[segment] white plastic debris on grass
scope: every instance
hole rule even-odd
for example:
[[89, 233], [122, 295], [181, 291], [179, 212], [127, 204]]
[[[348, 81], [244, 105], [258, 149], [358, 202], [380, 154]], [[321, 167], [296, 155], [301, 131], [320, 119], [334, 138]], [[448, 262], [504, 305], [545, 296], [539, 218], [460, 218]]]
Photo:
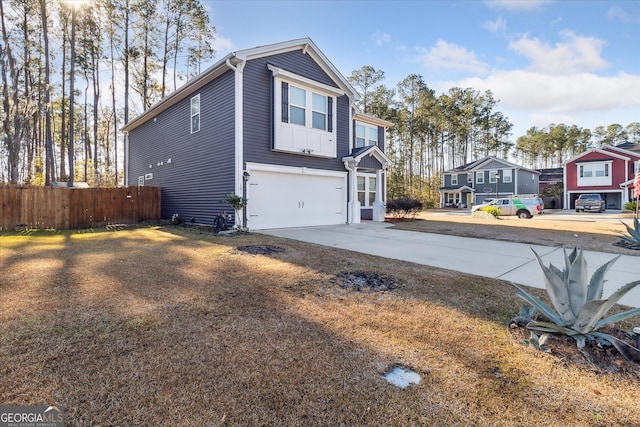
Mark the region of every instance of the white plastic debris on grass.
[[419, 384], [421, 381], [421, 376], [417, 373], [411, 370], [406, 370], [401, 367], [396, 367], [385, 375], [383, 377], [389, 382], [403, 389], [407, 387], [411, 384]]

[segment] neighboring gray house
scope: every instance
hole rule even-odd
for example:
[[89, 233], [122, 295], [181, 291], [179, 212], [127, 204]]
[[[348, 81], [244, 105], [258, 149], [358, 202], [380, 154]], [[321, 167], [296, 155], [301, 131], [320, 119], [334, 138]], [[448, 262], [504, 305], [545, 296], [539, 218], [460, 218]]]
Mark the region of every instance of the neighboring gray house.
[[473, 204], [480, 204], [487, 199], [512, 196], [537, 195], [539, 191], [538, 183], [540, 172], [520, 166], [493, 156], [488, 156], [479, 160], [460, 166], [448, 171], [443, 174], [443, 186], [439, 189], [440, 197], [440, 207], [469, 207]]
[[359, 96], [354, 89], [310, 39], [306, 38], [233, 52], [125, 126], [126, 137], [126, 185], [151, 185], [162, 187], [162, 218], [169, 218], [174, 214], [208, 225], [219, 213], [233, 214], [231, 206], [218, 202], [230, 193], [247, 197], [248, 205], [235, 221], [256, 229], [348, 223], [359, 223], [362, 217], [383, 221], [388, 160], [385, 154], [385, 131], [392, 123], [358, 112], [353, 105]]

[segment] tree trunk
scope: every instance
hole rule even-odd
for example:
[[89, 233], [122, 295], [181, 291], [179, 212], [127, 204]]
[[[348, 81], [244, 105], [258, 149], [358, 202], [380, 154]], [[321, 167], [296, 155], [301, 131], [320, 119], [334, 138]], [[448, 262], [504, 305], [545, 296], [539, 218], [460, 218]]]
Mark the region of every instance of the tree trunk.
[[45, 86], [44, 90], [45, 100], [45, 127], [44, 131], [45, 147], [45, 185], [50, 186], [55, 179], [53, 171], [54, 162], [53, 147], [51, 128], [51, 101], [50, 68], [49, 47], [48, 24], [48, 19], [46, 5], [46, 0], [39, 0], [42, 22], [42, 29], [44, 50], [45, 62]]
[[75, 96], [74, 92], [75, 88], [75, 44], [76, 22], [76, 12], [75, 5], [72, 5], [72, 13], [70, 51], [70, 63], [69, 104], [69, 143], [68, 152], [69, 174], [68, 182], [70, 187], [73, 187], [75, 170], [74, 164], [75, 150], [74, 135], [75, 113], [74, 109], [75, 105]]
[[[5, 145], [8, 155], [8, 170], [9, 182], [13, 184], [18, 184], [19, 170], [20, 133], [23, 128], [23, 117], [18, 110], [19, 102], [18, 92], [19, 84], [19, 76], [15, 66], [15, 60], [13, 56], [6, 27], [5, 16], [1, 0], [0, 2], [0, 16], [4, 49], [3, 53], [0, 57], [0, 66], [2, 74], [2, 81], [3, 107], [4, 111], [3, 120], [3, 129], [5, 141]], [[7, 72], [9, 74], [10, 82], [7, 77]], [[11, 87], [11, 93], [8, 91]]]

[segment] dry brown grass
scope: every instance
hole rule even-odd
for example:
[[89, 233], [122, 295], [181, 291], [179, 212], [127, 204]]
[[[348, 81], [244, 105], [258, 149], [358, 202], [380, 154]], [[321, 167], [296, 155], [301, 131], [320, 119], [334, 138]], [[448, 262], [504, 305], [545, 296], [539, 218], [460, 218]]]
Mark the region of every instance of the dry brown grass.
[[461, 236], [510, 241], [539, 245], [572, 247], [578, 244], [582, 249], [625, 255], [640, 256], [640, 251], [632, 250], [614, 245], [619, 241], [621, 234], [627, 234], [626, 229], [620, 221], [624, 220], [631, 224], [632, 214], [621, 214], [618, 219], [610, 219], [604, 220], [595, 213], [584, 213], [578, 216], [579, 220], [568, 220], [561, 216], [550, 214], [537, 216], [532, 219], [520, 219], [516, 217], [483, 218], [470, 215], [450, 215], [444, 216], [437, 210], [420, 214], [415, 221], [401, 222], [396, 224], [397, 228], [402, 229], [443, 234], [451, 234]]
[[[254, 234], [226, 237], [175, 227], [156, 227], [110, 232], [41, 232], [30, 235], [0, 234], [0, 404], [58, 404], [65, 407], [69, 425], [285, 425], [392, 425], [559, 425], [636, 425], [640, 379], [635, 373], [608, 373], [524, 346], [512, 337], [505, 325], [521, 305], [505, 282]], [[356, 292], [339, 288], [331, 279], [338, 273], [357, 270], [388, 274], [406, 286], [390, 292]], [[380, 377], [398, 363], [422, 374], [423, 382], [403, 390], [387, 383]], [[277, 245], [285, 250], [268, 256], [246, 254], [235, 249], [242, 245]]]

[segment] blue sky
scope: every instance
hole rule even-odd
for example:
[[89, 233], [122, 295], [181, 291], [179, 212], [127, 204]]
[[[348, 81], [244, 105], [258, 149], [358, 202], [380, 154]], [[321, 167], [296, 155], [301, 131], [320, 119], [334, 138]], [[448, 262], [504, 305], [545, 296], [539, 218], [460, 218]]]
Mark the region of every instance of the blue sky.
[[217, 60], [232, 51], [309, 36], [345, 77], [366, 64], [385, 72], [385, 86], [393, 87], [411, 73], [420, 74], [430, 88], [441, 94], [454, 86], [492, 91], [499, 102], [497, 109], [507, 116], [514, 125], [513, 141], [532, 126], [544, 127], [552, 123], [563, 123], [591, 129], [615, 123], [624, 125], [640, 121], [640, 0], [606, 1], [535, 0], [457, 1], [313, 1], [309, 0], [277, 1], [207, 0], [207, 5], [217, 32]]

